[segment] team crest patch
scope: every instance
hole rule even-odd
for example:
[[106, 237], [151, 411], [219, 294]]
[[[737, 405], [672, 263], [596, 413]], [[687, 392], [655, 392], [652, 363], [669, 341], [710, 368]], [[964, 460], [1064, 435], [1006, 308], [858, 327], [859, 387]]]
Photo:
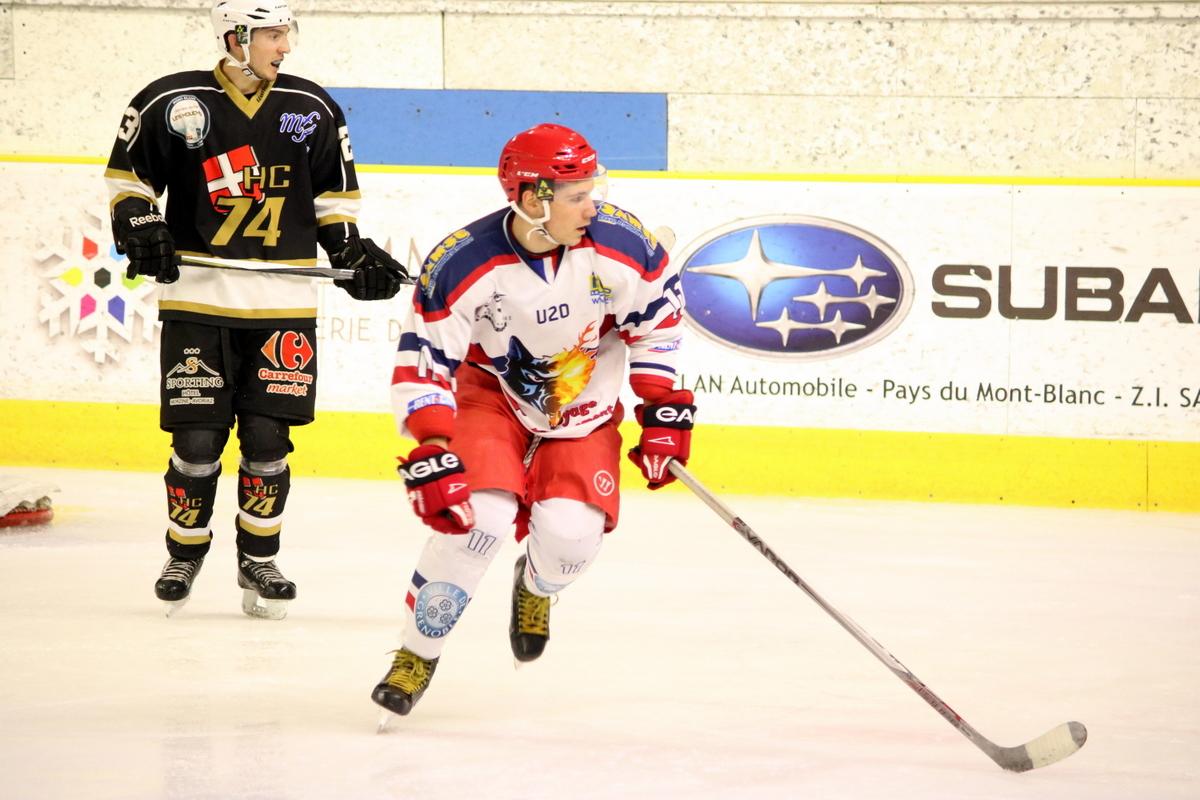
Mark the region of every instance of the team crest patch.
[[259, 202], [264, 196], [262, 179], [263, 169], [252, 146], [243, 145], [234, 149], [206, 159], [202, 165], [210, 200], [215, 211], [223, 215], [229, 213], [231, 206], [222, 204], [220, 199], [228, 197], [250, 197]]
[[503, 294], [494, 291], [488, 301], [475, 308], [474, 317], [476, 322], [487, 319], [494, 331], [499, 332], [504, 331], [512, 316], [503, 312]]
[[424, 585], [417, 595], [414, 606], [415, 622], [420, 633], [431, 638], [441, 638], [447, 635], [461, 616], [469, 600], [467, 593], [456, 585], [446, 582], [432, 582]]
[[167, 125], [171, 133], [183, 139], [190, 150], [201, 147], [211, 128], [211, 116], [206, 106], [196, 96], [188, 94], [174, 97], [168, 104], [165, 112]]
[[317, 130], [321, 115], [317, 110], [306, 114], [296, 113], [282, 113], [280, 117], [280, 127], [279, 132], [285, 134], [291, 134], [290, 139], [296, 143], [301, 143]]
[[591, 277], [590, 296], [593, 304], [606, 304], [612, 302], [612, 290], [603, 283], [599, 277], [593, 273]]

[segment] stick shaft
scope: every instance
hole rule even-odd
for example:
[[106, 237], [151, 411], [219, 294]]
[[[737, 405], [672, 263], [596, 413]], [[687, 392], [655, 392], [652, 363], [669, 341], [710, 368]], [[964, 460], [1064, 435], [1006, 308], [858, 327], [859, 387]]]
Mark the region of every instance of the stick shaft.
[[672, 473], [792, 582], [814, 601], [903, 682], [969, 740], [1002, 767], [1013, 770], [1013, 751], [1020, 749], [997, 746], [977, 731], [854, 621], [829, 604], [806, 582], [797, 574], [743, 521], [729, 508], [710, 492], [684, 467], [674, 460], [667, 466]]
[[203, 267], [273, 274], [290, 275], [312, 278], [349, 279], [353, 277], [354, 270], [317, 266], [294, 266], [244, 260], [226, 259], [206, 256], [180, 255], [179, 260], [182, 266]]

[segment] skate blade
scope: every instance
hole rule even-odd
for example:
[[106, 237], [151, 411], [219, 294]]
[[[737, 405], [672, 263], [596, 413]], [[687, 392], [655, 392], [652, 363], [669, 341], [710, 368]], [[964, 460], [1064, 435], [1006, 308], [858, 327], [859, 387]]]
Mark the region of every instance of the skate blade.
[[261, 598], [254, 589], [243, 589], [242, 611], [250, 617], [273, 620], [283, 620], [287, 615], [287, 600], [277, 600]]
[[393, 720], [396, 715], [392, 712], [385, 710], [381, 712], [378, 722], [376, 733], [379, 734], [385, 733], [388, 727], [389, 723]]
[[176, 601], [163, 601], [165, 615], [168, 619], [179, 612], [186, 604], [189, 598], [185, 597], [184, 599]]

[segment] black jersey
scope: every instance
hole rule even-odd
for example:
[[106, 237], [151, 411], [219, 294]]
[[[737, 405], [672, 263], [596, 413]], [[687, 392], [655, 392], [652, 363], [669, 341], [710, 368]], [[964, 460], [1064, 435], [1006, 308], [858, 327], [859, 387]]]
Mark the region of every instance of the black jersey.
[[[122, 121], [106, 170], [112, 210], [127, 217], [153, 212], [158, 198], [166, 193], [165, 217], [178, 253], [306, 266], [315, 264], [318, 242], [329, 252], [356, 231], [356, 220], [360, 197], [344, 114], [326, 91], [311, 81], [286, 74], [263, 84], [253, 96], [243, 96], [218, 66], [214, 71], [184, 71], [153, 82], [134, 97]], [[182, 319], [234, 327], [313, 326], [316, 315], [316, 286], [308, 278], [183, 266], [179, 281], [160, 288], [160, 319]]]

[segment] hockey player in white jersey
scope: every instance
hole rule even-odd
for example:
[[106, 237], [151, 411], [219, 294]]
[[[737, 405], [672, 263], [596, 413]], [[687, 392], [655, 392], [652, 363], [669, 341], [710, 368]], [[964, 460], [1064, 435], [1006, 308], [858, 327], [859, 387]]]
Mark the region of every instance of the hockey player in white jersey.
[[690, 391], [674, 389], [683, 301], [679, 273], [653, 234], [633, 215], [603, 200], [604, 172], [593, 149], [579, 133], [559, 125], [542, 124], [514, 136], [501, 151], [498, 174], [509, 205], [448, 235], [427, 256], [402, 330], [392, 381], [392, 401], [400, 432], [419, 442], [400, 467], [414, 510], [433, 530], [412, 576], [402, 645], [371, 697], [388, 711], [406, 715], [428, 687], [446, 638], [463, 613], [488, 565], [512, 530], [526, 547], [514, 566], [510, 642], [518, 663], [539, 658], [548, 642], [550, 600], [586, 572], [618, 519], [621, 405], [619, 395], [628, 369], [630, 386], [642, 401], [635, 410], [644, 432], [630, 455], [654, 489], [674, 479], [666, 467], [672, 458], [686, 464], [695, 409]]

